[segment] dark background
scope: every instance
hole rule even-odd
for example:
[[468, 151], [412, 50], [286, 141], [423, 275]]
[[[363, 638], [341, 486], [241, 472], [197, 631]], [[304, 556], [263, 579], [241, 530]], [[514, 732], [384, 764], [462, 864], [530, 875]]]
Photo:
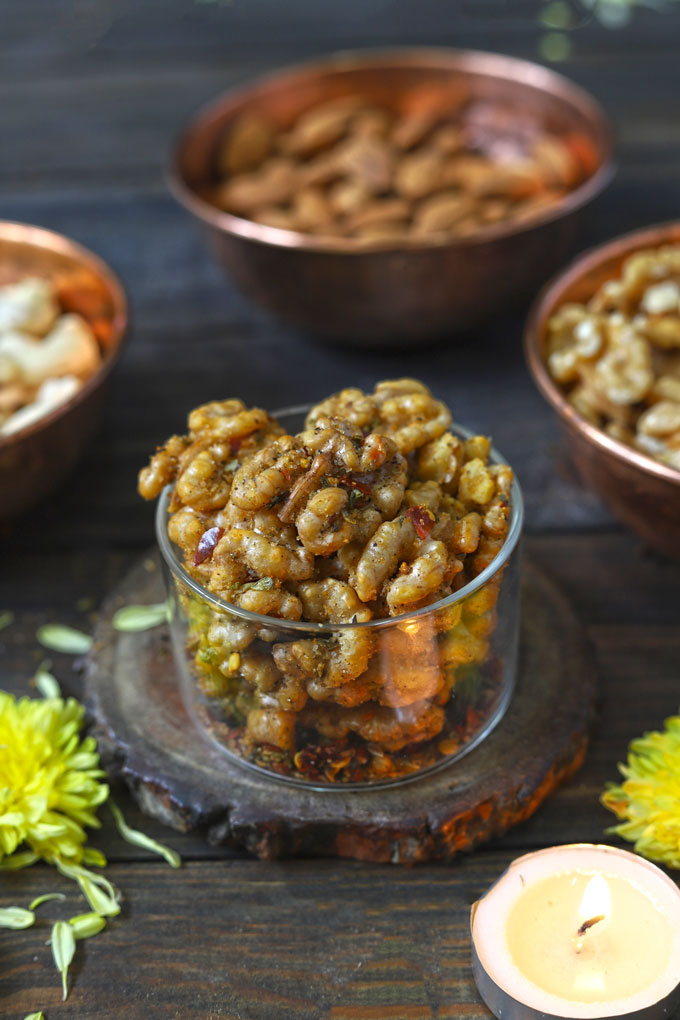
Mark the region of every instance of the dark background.
[[[108, 823], [97, 840], [112, 862], [108, 872], [126, 895], [125, 914], [105, 933], [79, 949], [74, 988], [64, 1006], [45, 942], [49, 929], [0, 933], [0, 1017], [17, 1018], [42, 1007], [49, 1020], [146, 1020], [152, 1018], [255, 1020], [481, 1020], [487, 1016], [470, 978], [467, 921], [469, 905], [520, 850], [576, 840], [600, 840], [611, 818], [597, 802], [605, 781], [613, 779], [630, 739], [678, 709], [680, 568], [650, 551], [613, 521], [595, 497], [580, 487], [564, 457], [553, 415], [536, 392], [524, 365], [520, 342], [526, 309], [520, 309], [467, 336], [405, 353], [367, 353], [326, 346], [277, 323], [238, 295], [217, 269], [162, 182], [171, 140], [194, 109], [217, 92], [284, 64], [343, 48], [427, 43], [487, 49], [538, 60], [540, 4], [525, 2], [430, 0], [235, 0], [231, 3], [148, 0], [1, 0], [0, 5], [0, 216], [59, 230], [99, 252], [118, 271], [130, 295], [133, 320], [127, 349], [113, 380], [104, 426], [75, 474], [38, 508], [0, 531], [0, 609], [15, 609], [16, 622], [0, 634], [0, 680], [11, 690], [23, 693], [41, 655], [34, 636], [38, 624], [58, 620], [90, 630], [93, 609], [152, 541], [152, 509], [135, 495], [136, 473], [156, 444], [182, 427], [188, 409], [208, 399], [234, 395], [266, 407], [312, 400], [345, 384], [371, 387], [377, 378], [420, 375], [453, 409], [456, 420], [490, 434], [517, 471], [527, 502], [525, 553], [554, 578], [572, 602], [593, 645], [601, 675], [601, 715], [585, 768], [525, 824], [451, 867], [431, 866], [408, 870], [343, 862], [255, 862], [209, 849], [199, 836], [179, 836], [143, 816], [121, 795], [130, 820], [181, 849], [188, 864], [179, 874], [121, 842]], [[571, 35], [572, 56], [558, 69], [593, 93], [612, 117], [619, 137], [619, 174], [586, 217], [578, 248], [680, 214], [680, 3], [670, 3], [664, 13], [638, 10], [627, 28], [614, 31], [589, 18]], [[37, 893], [57, 888], [69, 893], [68, 915], [82, 909], [67, 882], [40, 868], [0, 879], [0, 902], [23, 904]], [[67, 657], [53, 656], [54, 670], [66, 692], [79, 694], [82, 680]]]

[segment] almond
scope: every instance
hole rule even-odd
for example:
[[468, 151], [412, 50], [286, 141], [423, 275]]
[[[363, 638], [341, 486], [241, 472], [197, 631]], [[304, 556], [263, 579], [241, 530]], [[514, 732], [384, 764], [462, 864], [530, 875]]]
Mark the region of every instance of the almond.
[[410, 207], [409, 203], [402, 199], [373, 199], [350, 217], [347, 222], [348, 228], [353, 231], [378, 223], [401, 221], [409, 219]]
[[427, 198], [419, 204], [414, 215], [414, 233], [423, 234], [433, 232], [450, 230], [454, 225], [470, 213], [472, 206], [472, 201], [468, 196], [459, 192], [444, 192]]
[[437, 189], [441, 181], [442, 173], [442, 156], [434, 150], [425, 150], [416, 152], [401, 159], [396, 168], [394, 178], [394, 190], [400, 195], [407, 198], [418, 199], [430, 194]]
[[359, 96], [345, 96], [313, 107], [297, 119], [292, 129], [282, 141], [283, 150], [288, 154], [305, 158], [314, 154], [334, 144], [342, 138], [345, 133], [348, 122], [362, 102]]
[[238, 118], [221, 143], [218, 149], [216, 163], [218, 172], [224, 175], [241, 173], [256, 168], [269, 156], [273, 146], [273, 131], [271, 125], [263, 118], [254, 114], [244, 115]]

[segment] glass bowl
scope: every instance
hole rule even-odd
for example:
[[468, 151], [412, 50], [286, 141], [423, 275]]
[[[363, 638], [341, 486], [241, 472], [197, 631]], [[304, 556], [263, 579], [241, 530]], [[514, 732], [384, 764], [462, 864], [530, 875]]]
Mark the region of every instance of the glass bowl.
[[[295, 622], [253, 613], [232, 605], [203, 588], [185, 569], [167, 531], [170, 486], [159, 497], [156, 518], [157, 539], [162, 554], [169, 601], [172, 643], [185, 703], [199, 730], [233, 760], [270, 777], [322, 790], [384, 786], [403, 782], [453, 762], [482, 741], [502, 718], [512, 695], [516, 675], [519, 611], [519, 543], [523, 518], [522, 494], [516, 480], [511, 491], [510, 529], [500, 553], [477, 577], [452, 595], [412, 613], [355, 624]], [[355, 677], [335, 687], [308, 669], [302, 677], [300, 663], [313, 660], [318, 643], [327, 644], [338, 673]], [[292, 434], [299, 429], [309, 407], [294, 407], [274, 414]], [[454, 424], [450, 431], [464, 439], [472, 433]], [[507, 463], [492, 447], [489, 463]]]

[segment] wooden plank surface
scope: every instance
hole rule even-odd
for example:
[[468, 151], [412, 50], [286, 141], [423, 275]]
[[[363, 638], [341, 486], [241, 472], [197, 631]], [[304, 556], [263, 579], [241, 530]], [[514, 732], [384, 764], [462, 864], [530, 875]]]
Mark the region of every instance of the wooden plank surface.
[[[341, 47], [429, 43], [485, 48], [536, 59], [539, 0], [346, 0], [340, 5], [262, 0], [200, 3], [189, 0], [97, 0], [91, 4], [24, 0], [3, 4], [0, 53], [0, 215], [61, 230], [95, 249], [119, 271], [132, 299], [133, 325], [126, 353], [114, 378], [104, 427], [77, 471], [43, 506], [0, 530], [0, 608], [15, 608], [17, 623], [0, 634], [1, 685], [22, 694], [43, 654], [34, 638], [38, 624], [56, 620], [89, 629], [95, 607], [152, 541], [152, 509], [135, 495], [135, 474], [157, 442], [179, 427], [190, 406], [231, 392], [269, 408], [315, 399], [331, 388], [403, 374], [421, 376], [451, 403], [458, 420], [491, 434], [517, 470], [528, 503], [525, 554], [553, 577], [573, 604], [594, 646], [601, 674], [601, 711], [584, 769], [528, 820], [499, 841], [450, 866], [407, 870], [328, 861], [254, 862], [209, 847], [198, 835], [179, 835], [142, 816], [120, 789], [115, 794], [132, 823], [178, 848], [189, 863], [178, 873], [121, 840], [108, 817], [92, 841], [109, 855], [111, 876], [125, 894], [125, 909], [105, 934], [79, 947], [70, 999], [63, 1006], [46, 939], [47, 920], [27, 932], [0, 931], [0, 1016], [13, 1020], [42, 1008], [49, 1020], [165, 1020], [409, 1020], [487, 1017], [470, 979], [467, 919], [470, 904], [514, 856], [528, 849], [574, 840], [599, 840], [611, 819], [597, 800], [632, 738], [678, 709], [680, 565], [645, 551], [576, 480], [562, 455], [558, 428], [527, 375], [521, 351], [523, 306], [469, 336], [412, 352], [372, 353], [326, 346], [272, 320], [241, 297], [215, 266], [186, 218], [165, 191], [162, 176], [172, 136], [194, 108], [212, 95], [269, 69]], [[577, 249], [636, 226], [680, 216], [679, 9], [640, 12], [626, 30], [607, 31], [591, 19], [573, 35], [573, 56], [558, 69], [597, 95], [617, 125], [621, 166], [617, 179], [585, 219]], [[42, 907], [44, 917], [70, 916], [82, 907], [70, 884], [43, 866], [0, 879], [0, 905], [24, 904], [43, 890], [64, 889], [70, 900]], [[53, 668], [67, 693], [80, 694], [82, 681], [70, 658], [52, 655]]]
[[[110, 867], [110, 875], [125, 894], [127, 906], [106, 932], [80, 946], [72, 974], [73, 988], [65, 1005], [45, 940], [50, 930], [46, 921], [20, 934], [0, 932], [3, 960], [0, 1001], [10, 1017], [41, 1008], [51, 1020], [105, 1020], [163, 1018], [180, 1020], [400, 1020], [459, 1017], [471, 1020], [487, 1015], [476, 994], [469, 969], [468, 908], [510, 861], [507, 852], [471, 856], [455, 867], [407, 869], [302, 861], [275, 864], [243, 861], [189, 863], [179, 877], [167, 867], [132, 863]], [[3, 903], [57, 888], [69, 893], [69, 900], [43, 915], [67, 917], [79, 908], [67, 882], [36, 868], [3, 884]]]

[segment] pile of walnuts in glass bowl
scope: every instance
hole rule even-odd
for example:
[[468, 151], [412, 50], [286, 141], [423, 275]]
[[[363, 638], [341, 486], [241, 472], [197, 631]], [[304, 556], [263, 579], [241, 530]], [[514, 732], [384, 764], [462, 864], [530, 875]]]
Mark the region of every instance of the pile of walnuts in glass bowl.
[[156, 524], [175, 609], [171, 631], [189, 706], [208, 733], [236, 758], [284, 777], [319, 785], [393, 782], [461, 755], [489, 732], [507, 705], [514, 680], [517, 634], [517, 575], [515, 551], [521, 528], [521, 497], [512, 473], [483, 436], [472, 436], [452, 425], [449, 409], [416, 380], [402, 379], [378, 384], [372, 394], [348, 388], [309, 409], [294, 409], [275, 416], [234, 399], [203, 405], [189, 414], [187, 435], [172, 436], [140, 474], [140, 493], [147, 498], [161, 497]]

